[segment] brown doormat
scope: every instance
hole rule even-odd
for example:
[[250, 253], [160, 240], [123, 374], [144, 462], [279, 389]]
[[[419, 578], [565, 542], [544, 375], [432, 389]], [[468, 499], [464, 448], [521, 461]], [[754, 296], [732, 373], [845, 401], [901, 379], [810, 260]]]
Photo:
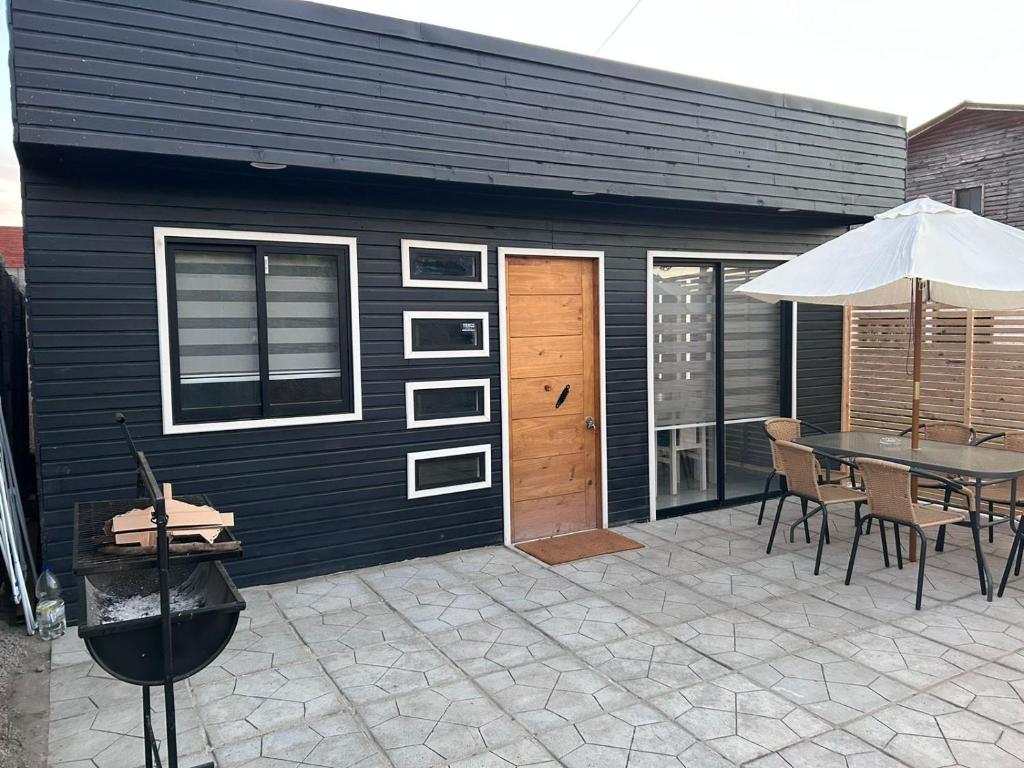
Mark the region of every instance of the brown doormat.
[[622, 535], [606, 529], [594, 529], [575, 533], [563, 535], [517, 544], [517, 548], [550, 565], [556, 565], [607, 554], [641, 548], [643, 545]]

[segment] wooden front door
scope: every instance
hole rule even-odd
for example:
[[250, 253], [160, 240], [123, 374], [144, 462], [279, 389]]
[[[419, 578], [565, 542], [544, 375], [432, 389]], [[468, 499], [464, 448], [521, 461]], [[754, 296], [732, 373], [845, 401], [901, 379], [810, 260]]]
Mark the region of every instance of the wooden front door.
[[597, 263], [594, 259], [523, 256], [509, 255], [506, 262], [508, 383], [509, 393], [511, 537], [516, 542], [598, 527], [601, 523], [600, 382]]

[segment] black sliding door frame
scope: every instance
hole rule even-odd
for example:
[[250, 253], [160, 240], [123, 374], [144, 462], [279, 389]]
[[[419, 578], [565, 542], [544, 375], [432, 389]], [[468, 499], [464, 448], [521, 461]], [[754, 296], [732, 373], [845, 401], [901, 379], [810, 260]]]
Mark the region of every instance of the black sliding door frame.
[[[648, 303], [648, 364], [650, 500], [651, 519], [677, 516], [745, 503], [761, 498], [759, 493], [728, 497], [726, 465], [727, 432], [725, 391], [726, 375], [725, 337], [726, 331], [726, 289], [725, 273], [727, 267], [774, 267], [790, 257], [781, 255], [662, 252], [648, 252], [647, 277]], [[715, 497], [664, 509], [657, 509], [657, 481], [658, 451], [654, 399], [656, 370], [654, 330], [655, 302], [655, 267], [669, 265], [675, 266], [706, 267], [714, 270], [714, 405], [715, 423], [710, 432], [714, 435], [715, 483]], [[796, 342], [794, 305], [783, 301], [780, 306], [778, 334], [780, 340], [779, 415], [794, 414], [794, 397]]]

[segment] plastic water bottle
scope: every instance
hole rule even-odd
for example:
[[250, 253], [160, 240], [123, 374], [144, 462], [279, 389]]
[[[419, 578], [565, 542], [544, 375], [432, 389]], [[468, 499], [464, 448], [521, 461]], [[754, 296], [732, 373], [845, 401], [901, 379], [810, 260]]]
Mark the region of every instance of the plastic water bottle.
[[50, 571], [48, 566], [44, 565], [36, 584], [36, 619], [39, 635], [43, 640], [54, 640], [64, 635], [66, 630], [66, 619], [65, 604], [61, 594], [60, 584], [56, 576]]

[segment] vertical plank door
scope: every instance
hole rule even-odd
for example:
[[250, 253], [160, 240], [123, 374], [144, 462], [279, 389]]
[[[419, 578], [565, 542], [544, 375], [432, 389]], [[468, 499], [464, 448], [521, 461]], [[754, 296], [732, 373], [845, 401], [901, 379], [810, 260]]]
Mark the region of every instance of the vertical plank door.
[[506, 269], [509, 398], [511, 526], [512, 541], [516, 542], [598, 527], [601, 521], [600, 442], [599, 397], [600, 385], [598, 301], [595, 260], [581, 258], [525, 257], [508, 255]]

